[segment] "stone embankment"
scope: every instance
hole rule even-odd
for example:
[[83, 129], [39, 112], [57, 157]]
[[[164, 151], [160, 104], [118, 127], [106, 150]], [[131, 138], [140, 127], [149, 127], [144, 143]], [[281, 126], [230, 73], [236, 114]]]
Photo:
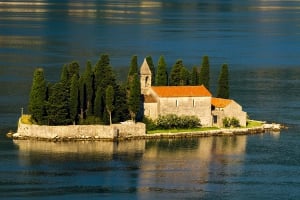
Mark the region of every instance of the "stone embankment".
[[116, 140], [139, 139], [148, 139], [171, 138], [203, 137], [212, 136], [231, 136], [235, 135], [258, 134], [268, 132], [279, 132], [282, 127], [278, 124], [263, 124], [262, 126], [251, 128], [242, 128], [222, 129], [202, 131], [185, 132], [175, 133], [162, 133], [146, 134], [146, 129], [145, 124], [141, 123], [135, 123], [115, 124], [110, 126], [98, 125], [81, 125], [59, 126], [44, 126], [24, 124], [19, 120], [18, 128], [17, 133], [12, 134], [12, 139], [32, 139], [54, 141], [88, 140], [108, 140], [112, 141]]

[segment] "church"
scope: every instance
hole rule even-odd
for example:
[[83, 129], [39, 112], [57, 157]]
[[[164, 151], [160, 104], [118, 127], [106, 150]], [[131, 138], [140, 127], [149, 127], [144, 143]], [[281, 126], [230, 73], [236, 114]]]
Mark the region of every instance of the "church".
[[224, 118], [234, 118], [238, 119], [241, 126], [246, 126], [247, 114], [238, 103], [230, 99], [214, 98], [208, 89], [203, 85], [199, 86], [151, 86], [151, 70], [145, 58], [140, 69], [140, 73], [141, 93], [144, 98], [143, 107], [145, 116], [154, 120], [158, 118], [161, 115], [165, 115], [169, 114], [197, 116], [200, 120], [201, 125], [204, 127], [209, 127], [213, 126], [222, 127]]

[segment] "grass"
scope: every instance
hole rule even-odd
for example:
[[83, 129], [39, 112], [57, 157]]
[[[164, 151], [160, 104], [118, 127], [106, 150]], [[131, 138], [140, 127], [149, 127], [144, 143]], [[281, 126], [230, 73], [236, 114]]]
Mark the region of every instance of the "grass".
[[247, 126], [245, 127], [250, 128], [252, 128], [261, 126], [265, 123], [264, 122], [255, 120], [247, 120]]
[[213, 130], [217, 130], [220, 128], [214, 127], [201, 127], [199, 128], [180, 129], [160, 129], [147, 131], [147, 134], [164, 133], [176, 133], [189, 132], [204, 131]]
[[21, 118], [21, 122], [24, 124], [29, 124], [29, 125], [33, 124], [31, 120], [31, 115], [22, 115]]

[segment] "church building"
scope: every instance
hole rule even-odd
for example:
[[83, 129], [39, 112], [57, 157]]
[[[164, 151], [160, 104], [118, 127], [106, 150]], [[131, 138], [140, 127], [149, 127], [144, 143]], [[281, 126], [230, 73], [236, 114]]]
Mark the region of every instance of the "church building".
[[241, 126], [246, 126], [246, 112], [242, 111], [242, 107], [233, 100], [216, 98], [213, 98], [211, 93], [203, 85], [199, 86], [151, 86], [151, 71], [145, 58], [140, 70], [140, 74], [141, 92], [144, 98], [143, 107], [145, 116], [154, 120], [159, 117], [157, 116], [171, 114], [197, 116], [200, 120], [201, 125], [205, 127], [216, 126], [221, 127], [223, 126], [222, 121], [225, 117], [234, 117], [239, 120]]

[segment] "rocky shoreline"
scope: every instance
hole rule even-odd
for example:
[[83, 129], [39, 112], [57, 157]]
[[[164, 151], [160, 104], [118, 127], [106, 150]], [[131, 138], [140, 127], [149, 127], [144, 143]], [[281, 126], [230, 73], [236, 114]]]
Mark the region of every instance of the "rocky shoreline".
[[118, 135], [112, 138], [104, 138], [85, 135], [81, 135], [74, 137], [60, 137], [58, 136], [50, 138], [32, 137], [19, 135], [18, 133], [8, 133], [7, 136], [15, 140], [40, 140], [52, 142], [56, 142], [79, 141], [110, 141], [133, 140], [163, 139], [185, 138], [198, 137], [223, 136], [230, 136], [245, 135], [260, 134], [269, 132], [272, 133], [274, 132], [279, 133], [284, 126], [277, 124], [264, 124], [258, 127], [248, 128], [224, 128], [215, 130], [197, 131], [190, 132], [168, 133], [158, 133], [139, 135]]

